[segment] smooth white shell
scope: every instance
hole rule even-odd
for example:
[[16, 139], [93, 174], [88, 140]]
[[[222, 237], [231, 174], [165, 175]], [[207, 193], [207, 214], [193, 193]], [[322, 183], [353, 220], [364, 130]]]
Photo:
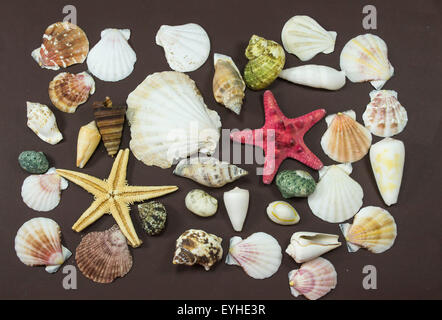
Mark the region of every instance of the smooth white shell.
[[330, 90], [337, 90], [341, 88], [345, 85], [345, 74], [343, 71], [339, 71], [330, 67], [319, 65], [305, 65], [297, 67], [290, 68], [282, 70], [278, 77], [294, 83], [307, 86], [316, 88], [320, 88]]
[[337, 235], [320, 233], [312, 232], [295, 232], [290, 239], [290, 243], [285, 252], [290, 255], [297, 263], [302, 263], [311, 260], [320, 256], [325, 253], [334, 249], [340, 246], [342, 244], [338, 240], [339, 236]]
[[284, 201], [272, 201], [267, 207], [266, 211], [269, 219], [278, 224], [283, 225], [292, 225], [298, 223], [300, 219], [299, 215], [295, 209], [288, 203]]
[[61, 141], [63, 137], [57, 126], [55, 115], [53, 113], [47, 106], [39, 103], [27, 102], [27, 125], [39, 138], [48, 143], [54, 145]]
[[213, 216], [216, 212], [218, 207], [218, 203], [217, 199], [213, 197], [204, 191], [198, 189], [194, 189], [187, 194], [185, 198], [185, 204], [187, 209], [198, 216], [205, 217]]
[[242, 231], [243, 225], [247, 214], [249, 202], [249, 192], [250, 191], [236, 187], [229, 191], [224, 193], [223, 197], [225, 206], [230, 220], [234, 230], [238, 232]]

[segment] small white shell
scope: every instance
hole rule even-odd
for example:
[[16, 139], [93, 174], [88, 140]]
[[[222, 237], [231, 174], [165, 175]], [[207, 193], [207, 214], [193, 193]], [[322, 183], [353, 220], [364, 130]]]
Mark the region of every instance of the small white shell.
[[290, 255], [297, 263], [302, 263], [311, 260], [320, 256], [325, 253], [334, 249], [342, 245], [338, 240], [339, 236], [337, 235], [320, 233], [310, 232], [295, 232], [290, 239], [290, 243], [285, 252]]
[[195, 70], [202, 66], [208, 58], [210, 51], [210, 40], [205, 30], [200, 25], [192, 23], [175, 26], [162, 25], [158, 31], [156, 37], [156, 44], [164, 48], [167, 61], [171, 69], [182, 72], [190, 72]]
[[337, 90], [341, 88], [345, 85], [345, 74], [343, 71], [339, 71], [330, 67], [319, 65], [305, 65], [297, 67], [290, 68], [282, 70], [278, 77], [294, 83], [307, 86], [316, 88], [320, 88], [330, 90]]
[[217, 199], [213, 197], [204, 191], [199, 189], [194, 189], [187, 194], [185, 198], [185, 204], [187, 209], [198, 216], [205, 217], [213, 216], [216, 212], [218, 207], [218, 203]]
[[238, 232], [242, 231], [243, 225], [247, 214], [249, 202], [249, 192], [250, 191], [236, 187], [229, 191], [224, 193], [223, 197], [225, 206], [230, 220], [234, 230]]
[[269, 219], [278, 224], [283, 225], [292, 225], [298, 223], [300, 219], [299, 215], [295, 209], [288, 203], [284, 201], [275, 201], [270, 203], [267, 207], [266, 211]]
[[134, 51], [128, 43], [130, 36], [130, 29], [115, 29], [109, 28], [101, 31], [101, 39], [90, 51], [87, 59], [87, 63], [89, 70], [93, 75], [102, 80], [114, 82], [119, 81], [129, 76], [132, 72], [137, 59]]
[[57, 126], [55, 115], [53, 113], [47, 106], [39, 103], [27, 102], [27, 125], [39, 138], [48, 143], [54, 145], [61, 141], [63, 137]]

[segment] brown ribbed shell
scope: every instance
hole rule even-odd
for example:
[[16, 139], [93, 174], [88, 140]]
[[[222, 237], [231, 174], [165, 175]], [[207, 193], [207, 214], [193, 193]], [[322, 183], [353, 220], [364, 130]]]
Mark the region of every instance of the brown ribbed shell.
[[116, 224], [111, 228], [102, 232], [92, 232], [83, 237], [79, 245], [76, 250], [76, 254], [75, 258], [78, 266], [83, 275], [95, 282], [102, 283], [110, 283], [119, 277], [125, 276], [131, 269], [133, 263], [126, 239]]
[[113, 106], [110, 98], [106, 96], [106, 100], [103, 102], [96, 102], [93, 104], [94, 114], [97, 126], [101, 135], [104, 144], [109, 155], [111, 156], [115, 155], [118, 151], [121, 140], [126, 110], [126, 106]]

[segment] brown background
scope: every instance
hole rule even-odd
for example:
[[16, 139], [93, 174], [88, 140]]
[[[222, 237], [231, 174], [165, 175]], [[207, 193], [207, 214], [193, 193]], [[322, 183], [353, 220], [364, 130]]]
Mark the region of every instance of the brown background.
[[[25, 206], [20, 197], [21, 184], [28, 174], [18, 167], [17, 157], [22, 150], [40, 150], [46, 153], [54, 167], [75, 170], [76, 139], [79, 127], [92, 119], [91, 102], [110, 95], [115, 104], [124, 104], [128, 94], [150, 73], [169, 70], [162, 50], [153, 40], [160, 25], [194, 22], [203, 26], [211, 37], [212, 53], [218, 52], [232, 56], [241, 70], [247, 62], [243, 52], [251, 35], [255, 34], [280, 42], [280, 33], [286, 20], [297, 14], [309, 14], [328, 30], [335, 30], [338, 34], [334, 54], [320, 54], [309, 62], [339, 68], [339, 53], [350, 38], [366, 32], [362, 27], [362, 9], [365, 4], [375, 4], [378, 11], [378, 30], [373, 31], [388, 43], [390, 60], [395, 68], [395, 74], [384, 88], [398, 90], [400, 102], [407, 108], [409, 122], [404, 132], [397, 136], [406, 145], [406, 162], [399, 203], [388, 209], [397, 221], [398, 235], [394, 248], [378, 256], [363, 250], [353, 254], [347, 252], [345, 245], [325, 255], [334, 265], [338, 274], [338, 286], [324, 299], [341, 299], [442, 298], [441, 281], [440, 152], [441, 116], [441, 1], [435, 1], [342, 1], [147, 1], [109, 1], [10, 1], [2, 3], [0, 85], [3, 114], [0, 118], [1, 135], [0, 244], [0, 298], [96, 299], [102, 298], [175, 299], [291, 299], [286, 274], [298, 265], [285, 253], [279, 272], [267, 280], [253, 280], [238, 267], [228, 266], [221, 262], [208, 273], [199, 267], [174, 266], [171, 262], [176, 238], [187, 228], [200, 228], [223, 237], [223, 246], [226, 251], [229, 238], [234, 235], [222, 201], [222, 194], [236, 185], [251, 190], [249, 213], [241, 236], [245, 237], [257, 231], [264, 231], [276, 237], [284, 251], [292, 233], [301, 230], [340, 234], [338, 225], [326, 223], [312, 215], [305, 199], [289, 200], [302, 216], [299, 224], [287, 227], [276, 225], [267, 218], [265, 210], [268, 203], [281, 197], [276, 187], [263, 185], [260, 177], [254, 174], [256, 165], [243, 165], [252, 174], [219, 190], [207, 190], [221, 201], [217, 215], [208, 219], [199, 218], [184, 209], [184, 197], [188, 191], [200, 186], [189, 180], [172, 175], [172, 171], [146, 166], [131, 156], [128, 169], [128, 180], [131, 184], [148, 185], [177, 184], [181, 190], [160, 199], [166, 206], [169, 214], [167, 229], [160, 237], [147, 237], [139, 226], [136, 207], [132, 212], [137, 231], [145, 244], [133, 251], [134, 265], [129, 275], [108, 285], [95, 284], [78, 272], [78, 289], [66, 291], [62, 286], [63, 273], [47, 274], [44, 269], [27, 267], [17, 259], [13, 247], [16, 231], [25, 221], [38, 216], [51, 217], [61, 225], [64, 245], [74, 252], [82, 236], [69, 229], [93, 198], [88, 193], [71, 183], [58, 207], [49, 213], [38, 213]], [[96, 79], [96, 94], [74, 114], [64, 114], [52, 107], [64, 137], [62, 142], [54, 146], [45, 143], [27, 128], [25, 102], [29, 100], [51, 105], [47, 92], [48, 83], [58, 72], [39, 68], [29, 54], [38, 46], [45, 28], [52, 23], [63, 19], [62, 9], [65, 4], [74, 4], [78, 11], [78, 24], [86, 31], [92, 47], [99, 39], [100, 31], [107, 27], [130, 28], [132, 32], [130, 43], [136, 52], [138, 60], [130, 77], [117, 83], [106, 83]], [[299, 116], [319, 107], [325, 108], [329, 114], [353, 108], [359, 121], [369, 100], [370, 84], [347, 83], [343, 89], [333, 92], [310, 89], [277, 80], [270, 87], [285, 114], [290, 117]], [[247, 91], [242, 113], [239, 117], [214, 102], [211, 87], [213, 72], [212, 57], [202, 67], [190, 75], [200, 89], [208, 106], [220, 114], [224, 128], [257, 128], [263, 124], [262, 92]], [[364, 205], [385, 206], [379, 194], [372, 175], [368, 157], [354, 164], [353, 176], [364, 188]], [[112, 161], [101, 144], [83, 171], [98, 177], [107, 177]], [[326, 128], [326, 121], [321, 121], [306, 136], [306, 144], [328, 165], [333, 163], [322, 151], [319, 141]], [[362, 287], [362, 267], [368, 264], [376, 265], [378, 272], [378, 290], [365, 291]], [[88, 228], [85, 232], [108, 229], [113, 223], [113, 218], [106, 216]], [[307, 169], [303, 164], [293, 160], [285, 160], [281, 169]], [[300, 61], [293, 55], [287, 55], [286, 67], [301, 65]], [[126, 126], [121, 147], [129, 147], [130, 133]], [[77, 73], [87, 69], [86, 64], [70, 67], [67, 71]], [[72, 256], [67, 264], [76, 264]]]

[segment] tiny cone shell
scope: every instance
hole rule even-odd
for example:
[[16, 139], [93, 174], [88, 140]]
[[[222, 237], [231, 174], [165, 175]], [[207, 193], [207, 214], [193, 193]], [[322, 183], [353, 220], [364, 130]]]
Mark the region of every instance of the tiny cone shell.
[[234, 230], [238, 232], [242, 231], [243, 225], [247, 214], [249, 202], [249, 192], [250, 191], [236, 187], [230, 191], [225, 192], [223, 198], [226, 209]]
[[77, 152], [76, 167], [83, 168], [90, 158], [96, 149], [101, 139], [101, 136], [97, 127], [94, 120], [86, 125], [82, 126], [79, 131], [77, 143]]

